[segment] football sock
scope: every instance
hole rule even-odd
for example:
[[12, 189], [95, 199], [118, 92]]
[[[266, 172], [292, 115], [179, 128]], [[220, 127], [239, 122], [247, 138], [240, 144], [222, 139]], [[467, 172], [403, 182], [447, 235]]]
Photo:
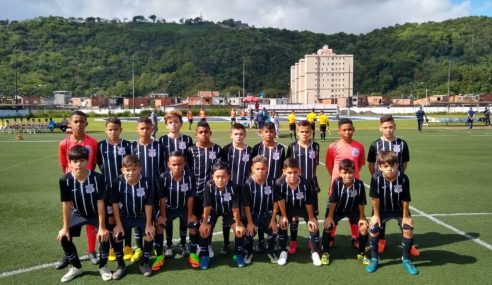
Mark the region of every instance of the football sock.
[[287, 230], [284, 230], [280, 229], [279, 232], [278, 237], [279, 241], [279, 245], [281, 249], [281, 251], [285, 251], [287, 246]]
[[96, 227], [92, 225], [87, 224], [86, 226], [86, 230], [88, 246], [88, 252], [91, 253], [95, 252], [96, 248]]
[[131, 247], [132, 245], [132, 229], [130, 229], [132, 228], [128, 229], [124, 232], [124, 236], [125, 246], [127, 246]]
[[181, 224], [180, 222], [180, 229], [179, 227], [180, 241], [181, 245], [186, 245], [187, 230], [187, 226], [186, 223]]
[[134, 230], [135, 244], [136, 242], [137, 247], [143, 249], [143, 243], [142, 234], [142, 230], [139, 228], [137, 226]]
[[333, 227], [331, 231], [331, 237], [334, 238], [336, 233], [337, 225], [333, 225]]
[[168, 247], [172, 246], [173, 228], [173, 224], [171, 223], [169, 223], [169, 226], [165, 228], [166, 240], [166, 244]]
[[253, 237], [249, 236], [246, 236], [245, 238], [245, 242], [246, 248], [248, 252], [248, 253], [252, 253], [253, 251]]
[[263, 228], [261, 227], [259, 227], [258, 230], [258, 241], [259, 243], [263, 243], [264, 239], [264, 232], [265, 232]]
[[231, 226], [227, 225], [228, 226], [223, 225], [223, 237], [224, 245], [229, 245], [230, 232]]
[[190, 233], [190, 252], [192, 253], [196, 253], [197, 249], [197, 246], [199, 242], [199, 235], [197, 233], [195, 234]]
[[203, 256], [209, 256], [208, 245], [210, 244], [208, 243], [209, 239], [208, 238], [204, 238], [200, 236], [199, 240], [200, 250], [199, 257], [201, 258]]
[[164, 234], [156, 234], [155, 237], [154, 243], [154, 247], [157, 256], [163, 255], [163, 246]]
[[404, 237], [402, 239], [402, 254], [404, 259], [409, 259], [410, 257], [410, 253], [413, 243], [413, 238], [409, 239]]
[[378, 247], [379, 237], [374, 237], [370, 236], [369, 239], [371, 253], [371, 257], [374, 258], [378, 258]]
[[72, 240], [68, 240], [68, 238], [64, 236], [61, 240], [61, 244], [66, 256], [69, 260], [72, 265], [77, 268], [81, 268], [82, 267], [78, 256], [76, 248]]
[[319, 235], [319, 231], [317, 231], [313, 233], [310, 233], [310, 238], [312, 246], [311, 252], [319, 252], [319, 242], [320, 244]]
[[359, 234], [359, 229], [357, 224], [350, 224], [351, 234], [354, 239], [358, 238]]
[[383, 239], [384, 241], [385, 237], [385, 229], [386, 223], [382, 223], [381, 227], [380, 228], [379, 235], [379, 239]]
[[359, 243], [359, 253], [361, 253], [365, 252], [365, 248], [367, 244], [368, 240], [368, 235], [363, 235], [359, 233], [359, 239], [358, 237]]
[[267, 252], [270, 253], [274, 252], [276, 239], [277, 238], [277, 234], [275, 233], [270, 229], [268, 231], [268, 243]]
[[108, 254], [110, 245], [109, 241], [105, 241], [107, 242], [100, 242], [99, 249], [99, 268], [106, 266], [108, 259]]
[[291, 241], [297, 241], [298, 227], [298, 220], [293, 220], [290, 224]]
[[323, 231], [322, 240], [323, 252], [330, 252], [330, 241], [333, 239], [331, 235], [331, 231], [326, 229]]
[[155, 241], [151, 240], [151, 241], [144, 240], [143, 251], [142, 264], [147, 263], [149, 263], [149, 259], [152, 251], [153, 243]]
[[123, 244], [120, 240], [120, 242], [112, 242], [112, 245], [114, 249], [116, 258], [119, 266], [125, 267], [125, 263], [123, 257]]
[[235, 255], [243, 255], [244, 245], [244, 237], [235, 237], [235, 244], [234, 252], [235, 250]]

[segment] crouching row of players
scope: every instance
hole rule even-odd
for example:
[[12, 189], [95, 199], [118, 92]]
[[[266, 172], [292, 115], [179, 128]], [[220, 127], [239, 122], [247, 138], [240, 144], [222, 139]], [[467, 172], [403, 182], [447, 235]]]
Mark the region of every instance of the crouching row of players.
[[[371, 181], [370, 195], [372, 199], [373, 215], [369, 224], [364, 214], [365, 192], [363, 183], [354, 177], [354, 163], [350, 160], [343, 160], [340, 164], [341, 175], [333, 184], [326, 213], [322, 242], [322, 257], [318, 254], [321, 250], [319, 228], [316, 213], [316, 193], [309, 182], [301, 177], [298, 162], [291, 158], [285, 159], [282, 177], [273, 182], [268, 179], [267, 160], [264, 156], [256, 156], [251, 162], [251, 175], [241, 188], [232, 184], [227, 164], [218, 162], [212, 166], [212, 180], [206, 183], [202, 198], [194, 197], [192, 177], [185, 171], [185, 158], [181, 152], [171, 153], [168, 173], [162, 175], [159, 183], [168, 188], [174, 187], [190, 194], [184, 198], [186, 212], [165, 207], [166, 199], [170, 199], [168, 190], [154, 192], [153, 188], [141, 174], [141, 167], [137, 156], [129, 155], [123, 159], [122, 174], [106, 194], [103, 178], [100, 174], [86, 170], [89, 153], [85, 147], [76, 146], [70, 149], [68, 156], [71, 171], [60, 179], [61, 198], [63, 205], [63, 227], [57, 236], [72, 266], [62, 278], [62, 282], [70, 281], [83, 272], [72, 237], [79, 236], [81, 227], [88, 224], [96, 226], [98, 230], [97, 236], [100, 242], [99, 252], [100, 256], [99, 270], [103, 280], [120, 279], [125, 273], [122, 241], [125, 230], [139, 227], [145, 234], [142, 258], [139, 267], [144, 276], [151, 276], [153, 270], [159, 270], [164, 263], [162, 255], [162, 240], [155, 242], [158, 258], [150, 266], [150, 257], [154, 243], [154, 237], [161, 237], [167, 221], [186, 215], [190, 231], [190, 250], [189, 263], [195, 268], [207, 269], [210, 264], [209, 246], [214, 227], [220, 216], [223, 223], [231, 226], [235, 235], [234, 261], [239, 268], [251, 263], [253, 256], [253, 239], [258, 228], [267, 229], [268, 237], [267, 255], [272, 263], [283, 265], [287, 263], [287, 233], [288, 225], [301, 217], [306, 221], [310, 235], [312, 265], [319, 266], [330, 263], [331, 229], [345, 216], [353, 224], [358, 224], [360, 230], [358, 260], [367, 264], [366, 271], [373, 272], [378, 268], [377, 246], [379, 225], [390, 219], [397, 219], [403, 230], [403, 265], [410, 274], [418, 274], [409, 259], [409, 253], [413, 240], [412, 235], [413, 223], [408, 211], [409, 193], [407, 177], [397, 171], [397, 156], [391, 152], [381, 152], [378, 162], [383, 174]], [[113, 273], [107, 268], [107, 261], [110, 244], [114, 249], [118, 264], [117, 268]], [[368, 260], [364, 255], [369, 229], [372, 258]], [[105, 209], [105, 201], [112, 206], [113, 213], [107, 217]], [[275, 251], [277, 235], [281, 251], [278, 257]], [[166, 175], [174, 182], [169, 184], [165, 183]], [[157, 214], [151, 214], [156, 204], [158, 208]]]

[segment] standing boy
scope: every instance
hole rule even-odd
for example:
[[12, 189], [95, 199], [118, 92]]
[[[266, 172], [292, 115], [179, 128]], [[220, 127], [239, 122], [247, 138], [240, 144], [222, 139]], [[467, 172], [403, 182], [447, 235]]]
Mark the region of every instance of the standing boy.
[[475, 112], [472, 107], [470, 107], [467, 113], [467, 127], [468, 129], [472, 129], [473, 128], [473, 124], [475, 119]]
[[[58, 154], [59, 164], [64, 174], [70, 171], [68, 159], [68, 152], [73, 146], [78, 145], [84, 146], [89, 152], [87, 167], [88, 170], [95, 170], [97, 159], [97, 141], [93, 138], [85, 133], [85, 129], [88, 125], [87, 116], [84, 112], [78, 111], [74, 111], [70, 117], [70, 125], [73, 132], [59, 143]], [[86, 230], [88, 246], [89, 259], [94, 264], [98, 263], [97, 255], [95, 251], [96, 243], [96, 228], [90, 224], [86, 224]], [[68, 266], [68, 259], [65, 255], [55, 266], [56, 269], [62, 269]]]
[[75, 145], [68, 152], [67, 160], [70, 171], [60, 178], [59, 182], [63, 216], [63, 226], [57, 236], [57, 240], [60, 241], [66, 257], [72, 265], [72, 268], [61, 278], [61, 282], [67, 282], [82, 274], [82, 266], [78, 256], [76, 248], [73, 242], [73, 237], [80, 236], [81, 226], [89, 224], [98, 229], [97, 236], [101, 243], [99, 249], [100, 253], [99, 268], [102, 279], [106, 281], [111, 279], [112, 275], [106, 265], [109, 247], [109, 233], [106, 227], [105, 207], [104, 203], [105, 191], [104, 179], [102, 175], [92, 171], [88, 170], [89, 150], [82, 145]]
[[222, 223], [227, 225], [232, 228], [235, 234], [235, 253], [234, 260], [239, 268], [245, 266], [243, 246], [245, 230], [241, 220], [240, 207], [241, 190], [239, 186], [233, 184], [230, 180], [229, 170], [226, 163], [219, 161], [212, 166], [211, 171], [212, 179], [206, 183], [204, 193], [204, 209], [202, 221], [200, 227], [200, 269], [207, 269], [209, 266], [209, 255], [208, 248], [210, 239], [209, 238], [219, 217], [222, 217]]
[[[360, 169], [365, 163], [365, 152], [362, 144], [352, 139], [355, 129], [351, 120], [346, 118], [343, 118], [338, 121], [338, 131], [340, 139], [330, 144], [326, 156], [326, 167], [331, 176], [330, 187], [333, 183], [340, 175], [339, 168], [340, 161], [344, 159], [351, 159], [354, 163], [354, 177], [358, 179], [360, 178]], [[351, 225], [352, 242], [355, 247], [357, 247], [358, 232], [359, 232], [357, 225]], [[332, 231], [332, 236], [334, 237], [336, 230], [336, 225]], [[331, 188], [329, 192], [331, 194]]]
[[293, 111], [291, 111], [287, 118], [289, 126], [290, 134], [290, 139], [293, 140], [293, 135], [294, 137], [294, 141], [298, 140], [297, 139], [296, 132], [296, 119], [295, 112]]
[[422, 107], [419, 107], [419, 109], [416, 113], [417, 120], [418, 124], [418, 131], [421, 132], [422, 130], [423, 123], [424, 121], [424, 116], [427, 121], [427, 115], [426, 117], [425, 111], [423, 111]]
[[327, 127], [329, 132], [329, 125], [328, 116], [324, 114], [324, 111], [320, 111], [320, 113], [318, 117], [320, 132], [320, 137], [324, 142], [326, 139], [326, 135]]
[[276, 181], [275, 186], [275, 200], [278, 204], [281, 216], [280, 225], [279, 240], [281, 251], [278, 261], [279, 265], [286, 265], [288, 255], [286, 250], [287, 240], [287, 231], [288, 223], [292, 223], [293, 219], [297, 217], [303, 217], [308, 227], [310, 234], [310, 239], [312, 247], [311, 254], [313, 265], [318, 266], [322, 266], [319, 254], [319, 235], [318, 224], [315, 212], [315, 207], [314, 192], [312, 186], [307, 180], [300, 176], [300, 172], [299, 163], [294, 159], [289, 156], [284, 162], [283, 176]]
[[[237, 123], [231, 126], [230, 136], [233, 142], [223, 147], [221, 154], [221, 160], [227, 163], [230, 173], [230, 179], [234, 185], [242, 187], [243, 183], [249, 176], [251, 169], [252, 148], [247, 145], [244, 141], [246, 137], [246, 128], [242, 125]], [[223, 224], [224, 245], [221, 251], [222, 254], [227, 254], [229, 249], [229, 239], [230, 227], [226, 224]]]
[[368, 224], [364, 210], [366, 203], [365, 187], [362, 181], [354, 177], [354, 162], [349, 159], [343, 159], [339, 164], [340, 176], [333, 182], [328, 202], [325, 216], [324, 229], [322, 240], [323, 248], [323, 254], [321, 260], [321, 264], [328, 265], [330, 262], [330, 251], [332, 238], [331, 231], [338, 222], [344, 218], [348, 218], [350, 225], [358, 225], [359, 233], [359, 245], [357, 259], [364, 264], [369, 264], [369, 260], [366, 258], [364, 253], [368, 237]]
[[[211, 166], [216, 162], [220, 160], [221, 147], [211, 142], [211, 138], [212, 132], [209, 125], [206, 121], [201, 121], [197, 124], [196, 133], [197, 142], [192, 146], [188, 148], [187, 157], [187, 162], [191, 175], [195, 178], [196, 191], [193, 203], [193, 222], [189, 224], [190, 230], [190, 254], [189, 261], [193, 268], [199, 267], [199, 260], [196, 254], [197, 246], [196, 242], [198, 238], [197, 234], [198, 224], [203, 214], [203, 193], [205, 189], [205, 183], [211, 179]], [[212, 259], [214, 255], [211, 245], [209, 248], [209, 255]]]
[[[380, 170], [377, 167], [377, 155], [383, 151], [392, 151], [396, 153], [398, 158], [399, 171], [404, 172], [406, 171], [407, 165], [410, 159], [409, 154], [409, 148], [407, 142], [395, 136], [396, 124], [392, 115], [389, 114], [381, 116], [379, 130], [381, 132], [382, 136], [371, 144], [368, 153], [367, 159], [369, 171], [372, 177], [380, 174]], [[379, 252], [380, 254], [384, 252], [386, 244], [385, 235], [385, 224], [383, 224], [379, 234]], [[413, 246], [410, 253], [415, 256], [419, 256], [420, 252]]]
[[154, 108], [151, 113], [150, 118], [152, 122], [153, 127], [152, 138], [152, 139], [156, 139], [156, 135], [158, 131], [158, 118], [156, 109]]
[[[125, 274], [125, 266], [122, 255], [122, 244], [121, 239], [123, 234], [129, 229], [134, 228], [138, 228], [140, 232], [145, 233], [143, 249], [143, 255], [139, 264], [139, 268], [143, 275], [147, 277], [151, 276], [152, 272], [150, 268], [150, 254], [151, 254], [155, 231], [152, 221], [152, 213], [154, 202], [154, 195], [162, 199], [162, 195], [154, 192], [153, 184], [144, 176], [140, 174], [142, 169], [138, 156], [134, 155], [126, 155], [122, 162], [122, 175], [113, 184], [110, 191], [109, 200], [112, 205], [116, 224], [113, 230], [115, 252], [118, 262], [118, 268], [113, 274], [113, 279], [119, 279]], [[165, 211], [160, 214], [165, 223]], [[166, 208], [161, 207], [161, 210]]]
[[[320, 190], [317, 179], [316, 170], [319, 163], [319, 157], [320, 147], [318, 143], [312, 141], [312, 131], [310, 124], [307, 120], [297, 122], [297, 131], [299, 138], [299, 140], [290, 144], [287, 151], [287, 158], [293, 158], [298, 162], [301, 173], [300, 174], [301, 176], [311, 183], [315, 202], [315, 206], [314, 210], [317, 215], [318, 211], [317, 207], [318, 201], [317, 197]], [[291, 238], [289, 249], [289, 254], [294, 254], [297, 249], [297, 239], [298, 217], [293, 217], [290, 224]]]
[[268, 178], [268, 161], [265, 156], [259, 155], [253, 158], [252, 163], [252, 172], [251, 176], [244, 184], [242, 191], [243, 199], [242, 204], [247, 221], [246, 252], [245, 263], [250, 265], [253, 255], [253, 239], [256, 234], [257, 228], [267, 229], [268, 239], [267, 253], [271, 263], [278, 263], [278, 258], [274, 251], [276, 236], [277, 238], [277, 228], [276, 213], [274, 213], [274, 180]]
[[414, 266], [410, 260], [410, 251], [414, 241], [413, 236], [414, 225], [409, 210], [409, 204], [411, 200], [409, 179], [406, 175], [398, 170], [398, 157], [395, 152], [387, 151], [383, 151], [378, 156], [378, 164], [381, 174], [371, 179], [371, 185], [369, 194], [372, 199], [372, 203], [373, 214], [370, 220], [370, 237], [371, 257], [370, 264], [366, 267], [366, 271], [370, 273], [374, 272], [378, 269], [379, 263], [378, 246], [379, 232], [383, 224], [392, 219], [396, 219], [402, 231], [402, 265], [407, 272], [412, 275], [418, 274], [418, 270]]
[[[109, 188], [119, 175], [121, 175], [122, 161], [123, 157], [131, 152], [131, 144], [129, 141], [119, 138], [122, 131], [120, 118], [115, 117], [111, 117], [106, 120], [105, 131], [108, 137], [106, 140], [103, 140], [98, 143], [97, 160], [97, 164], [103, 175], [104, 175], [106, 184]], [[125, 260], [129, 260], [133, 254], [133, 251], [131, 245], [131, 231], [129, 235], [125, 235], [125, 246], [123, 250]], [[109, 260], [113, 261], [116, 260], [113, 248], [110, 248]], [[108, 215], [111, 216], [112, 210], [111, 205], [107, 205], [108, 211]]]
[[312, 130], [312, 137], [314, 140], [315, 136], [316, 114], [314, 109], [313, 108], [309, 114], [307, 114], [306, 118], [310, 125]]
[[191, 108], [191, 106], [188, 110], [187, 115], [187, 117], [189, 125], [189, 129], [190, 131], [193, 123], [193, 114]]

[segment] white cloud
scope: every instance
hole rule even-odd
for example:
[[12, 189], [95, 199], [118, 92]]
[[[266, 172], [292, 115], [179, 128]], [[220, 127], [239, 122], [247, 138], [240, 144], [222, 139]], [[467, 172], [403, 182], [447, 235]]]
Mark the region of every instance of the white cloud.
[[460, 2], [448, 0], [321, 0], [315, 1], [305, 0], [194, 0], [48, 0], [0, 0], [0, 19], [22, 19], [53, 15], [67, 17], [93, 17], [129, 19], [136, 15], [142, 15], [146, 17], [153, 14], [168, 21], [177, 21], [181, 18], [193, 18], [202, 15], [207, 20], [218, 21], [230, 18], [237, 19], [257, 27], [267, 27], [284, 28], [292, 30], [306, 30], [329, 34], [338, 32], [357, 33], [365, 33], [377, 28], [410, 22], [440, 21], [458, 17], [469, 16], [472, 8], [470, 0]]

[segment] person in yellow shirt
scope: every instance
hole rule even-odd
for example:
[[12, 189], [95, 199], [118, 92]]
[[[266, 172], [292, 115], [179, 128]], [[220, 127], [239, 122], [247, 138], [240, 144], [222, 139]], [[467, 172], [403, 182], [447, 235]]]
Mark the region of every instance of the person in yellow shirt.
[[201, 110], [199, 112], [199, 116], [201, 121], [206, 121], [206, 112], [204, 108], [205, 107], [201, 107]]
[[312, 131], [312, 139], [316, 138], [315, 137], [315, 123], [317, 115], [316, 114], [314, 109], [312, 109], [311, 113], [309, 113], [306, 117], [308, 121], [310, 124]]
[[295, 112], [293, 111], [287, 116], [290, 132], [290, 137], [292, 141], [294, 135], [294, 140], [297, 141], [296, 130], [296, 121]]
[[320, 113], [317, 118], [318, 118], [320, 131], [320, 136], [321, 140], [325, 141], [326, 139], [326, 133], [327, 127], [330, 134], [332, 133], [329, 130], [329, 123], [328, 116], [323, 113], [325, 112], [321, 111], [320, 112]]

